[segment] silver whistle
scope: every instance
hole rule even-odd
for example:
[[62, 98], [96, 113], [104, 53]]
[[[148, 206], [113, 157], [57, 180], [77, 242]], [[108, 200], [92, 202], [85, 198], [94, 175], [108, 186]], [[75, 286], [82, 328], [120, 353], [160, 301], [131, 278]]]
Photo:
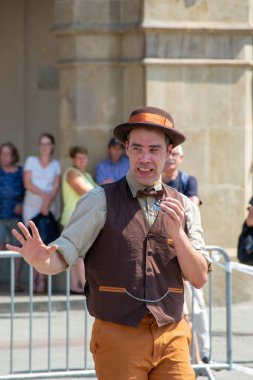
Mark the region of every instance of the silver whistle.
[[161, 198], [160, 200], [156, 200], [154, 204], [153, 205], [153, 209], [158, 212], [161, 211], [160, 205], [162, 201]]

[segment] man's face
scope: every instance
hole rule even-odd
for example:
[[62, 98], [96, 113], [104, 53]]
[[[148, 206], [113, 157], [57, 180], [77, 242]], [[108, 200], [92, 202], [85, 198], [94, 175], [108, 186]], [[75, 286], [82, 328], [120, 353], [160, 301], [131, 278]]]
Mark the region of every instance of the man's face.
[[130, 164], [130, 171], [137, 181], [142, 184], [148, 186], [152, 186], [159, 179], [165, 163], [167, 154], [167, 150], [165, 140], [165, 133], [152, 129], [147, 129], [143, 127], [139, 128], [136, 128], [131, 131], [129, 137], [129, 141], [126, 141], [126, 152], [129, 158]]
[[183, 160], [183, 156], [180, 151], [180, 149], [179, 147], [175, 147], [172, 151], [170, 155], [169, 153], [165, 164], [165, 169], [167, 168], [171, 170], [173, 170], [177, 169], [180, 164]]
[[122, 158], [124, 150], [123, 146], [120, 144], [116, 144], [118, 145], [113, 145], [108, 148], [108, 153], [110, 158], [113, 162], [117, 162]]

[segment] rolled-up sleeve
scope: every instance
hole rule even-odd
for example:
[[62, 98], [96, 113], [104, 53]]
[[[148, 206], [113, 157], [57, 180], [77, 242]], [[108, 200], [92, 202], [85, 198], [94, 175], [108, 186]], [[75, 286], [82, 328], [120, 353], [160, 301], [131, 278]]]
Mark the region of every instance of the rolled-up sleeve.
[[206, 250], [205, 245], [202, 226], [201, 223], [201, 218], [199, 208], [187, 197], [182, 195], [185, 211], [186, 224], [188, 232], [188, 237], [194, 249], [196, 249], [201, 255], [205, 257], [208, 265], [208, 271], [212, 270], [211, 260]]
[[72, 215], [69, 222], [62, 232], [60, 237], [49, 245], [56, 244], [58, 245], [58, 250], [63, 256], [68, 265], [67, 269], [70, 269], [75, 263], [78, 258], [84, 258], [86, 254], [98, 236], [105, 223], [106, 217], [106, 200], [104, 191], [102, 187], [97, 187], [90, 191], [80, 198]]

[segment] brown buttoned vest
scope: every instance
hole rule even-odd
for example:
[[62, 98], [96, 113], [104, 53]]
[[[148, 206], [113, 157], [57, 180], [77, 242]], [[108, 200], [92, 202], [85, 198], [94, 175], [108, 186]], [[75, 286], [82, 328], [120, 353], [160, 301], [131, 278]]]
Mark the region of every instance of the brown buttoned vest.
[[[100, 319], [131, 326], [137, 326], [144, 316], [151, 311], [159, 326], [181, 320], [184, 300], [183, 283], [182, 276], [168, 226], [167, 216], [160, 211], [151, 229], [147, 227], [138, 199], [133, 197], [125, 178], [117, 182], [104, 186], [107, 205], [107, 213], [105, 225], [85, 257], [85, 268], [86, 280], [85, 291], [88, 309], [91, 315]], [[167, 196], [171, 196], [182, 201], [181, 195], [175, 190], [163, 184]]]

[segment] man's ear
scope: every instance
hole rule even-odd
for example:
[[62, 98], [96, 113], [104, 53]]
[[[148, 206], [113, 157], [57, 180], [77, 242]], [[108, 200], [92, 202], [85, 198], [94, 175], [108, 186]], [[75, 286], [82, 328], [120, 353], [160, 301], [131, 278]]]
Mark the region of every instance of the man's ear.
[[125, 142], [125, 151], [127, 156], [129, 157], [128, 148], [129, 150], [129, 143], [127, 139]]
[[172, 148], [173, 150], [172, 144], [169, 144], [168, 149], [167, 158], [170, 159], [172, 158]]

